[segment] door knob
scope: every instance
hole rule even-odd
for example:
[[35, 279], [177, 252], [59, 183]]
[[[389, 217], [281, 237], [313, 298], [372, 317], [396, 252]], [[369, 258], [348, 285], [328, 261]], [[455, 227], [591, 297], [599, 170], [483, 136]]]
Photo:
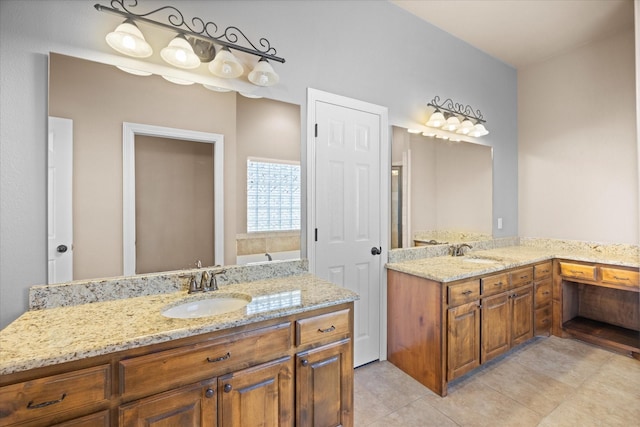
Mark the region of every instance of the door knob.
[[372, 247], [371, 252], [372, 255], [380, 255], [381, 253], [381, 247]]
[[57, 252], [60, 253], [65, 253], [68, 249], [69, 248], [65, 245], [58, 245], [56, 249]]

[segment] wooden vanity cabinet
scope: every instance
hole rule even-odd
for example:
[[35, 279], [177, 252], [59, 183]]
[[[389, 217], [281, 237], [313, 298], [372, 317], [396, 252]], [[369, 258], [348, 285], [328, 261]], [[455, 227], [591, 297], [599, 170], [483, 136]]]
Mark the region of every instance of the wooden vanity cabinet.
[[[483, 364], [533, 337], [533, 289], [532, 284], [533, 268], [526, 268], [509, 273], [509, 281], [507, 287], [507, 291], [481, 299], [481, 343], [481, 360]], [[490, 277], [481, 279], [492, 282], [494, 278]]]
[[387, 311], [388, 315], [387, 356], [390, 362], [441, 396], [446, 396], [448, 382], [471, 371], [485, 362], [524, 342], [533, 337], [533, 296], [534, 265], [448, 283], [434, 281], [398, 271], [387, 270]]
[[264, 426], [312, 426], [316, 427], [353, 426], [353, 302], [242, 326], [50, 367], [0, 376], [0, 426], [47, 426], [56, 425], [68, 427], [209, 426], [215, 427]]
[[549, 336], [551, 332], [552, 322], [552, 288], [553, 282], [552, 280], [553, 266], [551, 261], [539, 264], [534, 267], [534, 336]]

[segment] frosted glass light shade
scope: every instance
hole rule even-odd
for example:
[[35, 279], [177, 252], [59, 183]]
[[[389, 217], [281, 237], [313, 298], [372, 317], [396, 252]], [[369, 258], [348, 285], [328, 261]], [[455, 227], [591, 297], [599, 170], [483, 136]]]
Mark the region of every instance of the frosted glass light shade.
[[469, 132], [469, 136], [474, 137], [478, 137], [487, 135], [489, 133], [486, 129], [482, 124], [478, 124], [474, 126], [473, 130]]
[[457, 129], [456, 133], [466, 135], [470, 133], [474, 128], [473, 124], [470, 120], [466, 119], [461, 124], [459, 128]]
[[139, 58], [145, 58], [151, 56], [153, 52], [152, 48], [146, 41], [143, 35], [134, 22], [130, 20], [126, 20], [121, 24], [112, 32], [108, 33], [105, 38], [108, 45], [115, 50], [126, 55]]
[[442, 126], [446, 123], [446, 120], [444, 116], [441, 112], [437, 111], [430, 116], [430, 117], [426, 124], [427, 126], [432, 127], [438, 128]]
[[453, 131], [457, 130], [460, 126], [460, 122], [458, 118], [454, 116], [447, 118], [446, 125], [445, 123], [442, 127], [443, 130], [449, 131]]
[[162, 49], [160, 53], [163, 60], [176, 67], [186, 69], [193, 69], [199, 67], [201, 62], [197, 55], [194, 52], [192, 47], [183, 35], [179, 35], [172, 39], [168, 46]]
[[271, 65], [265, 58], [261, 58], [256, 65], [253, 70], [249, 73], [248, 78], [250, 82], [258, 86], [272, 86], [278, 83], [280, 77], [276, 74]]
[[135, 69], [127, 67], [121, 66], [115, 66], [120, 70], [133, 75], [142, 76], [149, 76], [153, 74], [150, 72]]
[[209, 67], [209, 71], [216, 76], [223, 78], [236, 78], [242, 75], [245, 69], [235, 56], [230, 52], [228, 48], [225, 47], [218, 52], [213, 61], [210, 62]]
[[170, 76], [164, 75], [162, 75], [163, 78], [168, 81], [172, 83], [185, 86], [194, 84], [194, 82], [189, 80], [182, 79]]

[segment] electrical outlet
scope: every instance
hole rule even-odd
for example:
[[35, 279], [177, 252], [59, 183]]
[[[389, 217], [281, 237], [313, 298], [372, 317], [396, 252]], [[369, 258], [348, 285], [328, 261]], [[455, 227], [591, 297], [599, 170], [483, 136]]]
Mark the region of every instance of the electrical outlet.
[[503, 220], [502, 218], [498, 218], [497, 221], [497, 227], [500, 231], [503, 227]]

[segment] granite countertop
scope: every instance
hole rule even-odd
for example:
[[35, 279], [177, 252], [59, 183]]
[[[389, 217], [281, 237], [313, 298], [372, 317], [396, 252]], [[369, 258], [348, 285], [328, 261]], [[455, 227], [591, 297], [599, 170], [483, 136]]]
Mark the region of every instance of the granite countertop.
[[198, 299], [210, 297], [211, 293], [189, 295], [184, 291], [122, 299], [64, 307], [28, 311], [0, 332], [0, 375], [92, 357], [248, 324], [357, 300], [357, 294], [347, 289], [335, 285], [309, 274], [298, 275], [227, 285], [214, 292], [225, 295], [248, 294], [252, 299], [251, 303], [241, 309], [228, 313], [196, 319], [173, 319], [162, 316], [161, 312], [165, 307], [178, 304], [187, 299]]
[[[397, 271], [440, 282], [450, 282], [480, 275], [492, 273], [529, 264], [550, 260], [557, 258], [571, 260], [615, 265], [638, 268], [640, 264], [638, 257], [632, 254], [613, 254], [596, 248], [592, 250], [576, 250], [545, 248], [526, 246], [510, 246], [494, 249], [468, 252], [464, 257], [441, 256], [386, 264], [387, 269]], [[489, 263], [476, 262], [472, 261], [479, 258], [494, 261]]]

